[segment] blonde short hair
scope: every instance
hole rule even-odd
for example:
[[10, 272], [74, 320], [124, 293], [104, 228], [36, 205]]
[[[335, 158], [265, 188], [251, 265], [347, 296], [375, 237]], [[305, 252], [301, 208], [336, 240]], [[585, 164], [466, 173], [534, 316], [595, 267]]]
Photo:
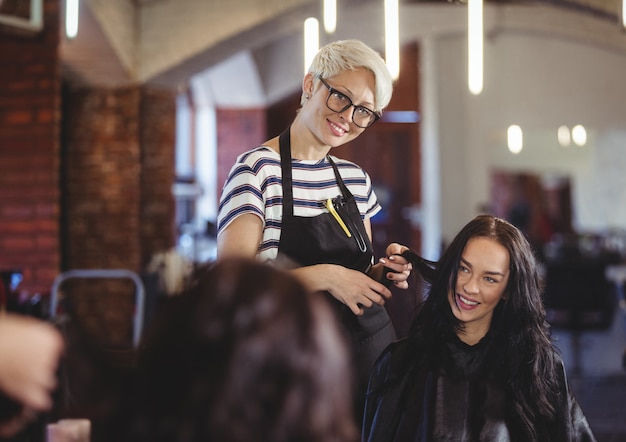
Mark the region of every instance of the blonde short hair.
[[393, 89], [393, 79], [382, 57], [375, 51], [360, 40], [350, 39], [332, 42], [321, 48], [313, 59], [308, 71], [315, 77], [328, 78], [338, 74], [343, 71], [364, 68], [372, 72], [375, 78], [375, 111], [380, 113], [390, 102]]

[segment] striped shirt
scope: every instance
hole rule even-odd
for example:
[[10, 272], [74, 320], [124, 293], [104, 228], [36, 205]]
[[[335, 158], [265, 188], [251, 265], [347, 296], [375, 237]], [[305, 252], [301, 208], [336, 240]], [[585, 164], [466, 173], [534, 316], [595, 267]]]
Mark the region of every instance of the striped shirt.
[[[263, 221], [263, 231], [261, 243], [258, 248], [257, 257], [263, 260], [271, 260], [277, 257], [281, 229], [282, 213], [282, 177], [279, 153], [265, 146], [260, 146], [239, 156], [232, 168], [222, 191], [218, 214], [218, 236], [237, 217], [244, 214], [254, 214]], [[292, 160], [292, 171], [294, 210], [294, 216], [311, 217], [326, 213], [325, 201], [341, 194], [331, 165], [326, 158], [320, 160]], [[362, 218], [370, 218], [381, 210], [368, 174], [356, 164], [332, 156], [345, 184], [354, 196]]]

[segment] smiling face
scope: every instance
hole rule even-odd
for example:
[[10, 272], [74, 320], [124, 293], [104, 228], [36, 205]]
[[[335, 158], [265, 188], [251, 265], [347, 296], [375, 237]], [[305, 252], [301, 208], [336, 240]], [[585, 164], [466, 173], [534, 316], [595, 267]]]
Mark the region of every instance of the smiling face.
[[448, 298], [454, 316], [464, 325], [459, 338], [470, 345], [476, 344], [488, 332], [492, 319], [494, 310], [504, 295], [510, 274], [509, 267], [510, 258], [507, 249], [495, 240], [484, 237], [474, 237], [468, 241], [463, 251], [459, 265], [455, 290], [449, 293]]
[[[315, 81], [312, 75], [308, 74], [304, 81], [304, 89], [311, 97], [301, 110], [301, 116], [304, 120], [308, 128], [321, 145], [336, 147], [342, 145], [354, 139], [365, 130], [355, 125], [352, 120], [354, 109], [353, 105], [341, 113], [335, 112], [328, 108], [326, 103], [330, 90], [319, 81]], [[353, 71], [343, 71], [333, 77], [323, 78], [332, 88], [349, 98], [354, 105], [360, 105], [374, 110], [374, 104], [375, 77], [371, 71], [364, 69]]]

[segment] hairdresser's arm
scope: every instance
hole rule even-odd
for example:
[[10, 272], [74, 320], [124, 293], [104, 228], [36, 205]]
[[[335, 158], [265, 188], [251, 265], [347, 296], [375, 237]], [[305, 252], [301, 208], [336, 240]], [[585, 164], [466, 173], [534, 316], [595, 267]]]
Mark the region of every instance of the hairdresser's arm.
[[[357, 315], [362, 314], [364, 309], [376, 304], [382, 305], [392, 294], [382, 281], [391, 281], [399, 288], [408, 288], [407, 279], [411, 270], [411, 264], [399, 254], [408, 248], [399, 244], [393, 243], [386, 248], [387, 257], [381, 259], [366, 275], [358, 271], [335, 265], [325, 264], [301, 268], [293, 270], [309, 288], [316, 291], [328, 291], [337, 299], [349, 307]], [[364, 223], [366, 231], [371, 241], [371, 225], [369, 219], [365, 219]]]
[[263, 222], [258, 216], [251, 214], [243, 214], [234, 219], [220, 234], [217, 239], [217, 255], [219, 259], [233, 257], [242, 257], [253, 258], [256, 256], [258, 248], [262, 238]]
[[[382, 305], [391, 295], [389, 289], [379, 282], [361, 272], [333, 264], [320, 264], [310, 266], [300, 267], [291, 271], [312, 292], [327, 291], [334, 297], [346, 305], [357, 315], [363, 313], [363, 308], [371, 307], [374, 303]], [[250, 214], [238, 216], [218, 237], [218, 259], [233, 257], [246, 257], [253, 258], [256, 254], [262, 235], [262, 221], [257, 216]]]
[[335, 298], [349, 307], [354, 314], [359, 315], [364, 312], [364, 308], [368, 308], [375, 304], [383, 305], [386, 299], [391, 298], [391, 293], [387, 287], [364, 273], [334, 264], [320, 264], [293, 269], [292, 271], [305, 285], [311, 291], [327, 291]]

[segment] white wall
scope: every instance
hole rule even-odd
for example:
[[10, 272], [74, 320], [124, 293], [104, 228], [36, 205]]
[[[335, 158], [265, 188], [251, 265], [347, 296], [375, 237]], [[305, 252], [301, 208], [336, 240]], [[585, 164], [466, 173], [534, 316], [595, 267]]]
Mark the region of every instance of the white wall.
[[[604, 130], [597, 136], [592, 159], [589, 165], [589, 174], [579, 176], [577, 182], [579, 186], [576, 193], [577, 220], [581, 227], [595, 231], [606, 229], [626, 230], [626, 127], [619, 129], [610, 129]], [[626, 114], [622, 112], [622, 117], [626, 119]]]
[[[626, 54], [616, 50], [608, 50], [580, 39], [567, 40], [560, 37], [512, 30], [493, 33], [485, 42], [485, 88], [480, 96], [470, 96], [466, 84], [466, 41], [464, 35], [441, 36], [437, 42], [442, 199], [442, 228], [444, 240], [449, 240], [463, 224], [489, 203], [489, 176], [492, 169], [503, 169], [569, 176], [573, 185], [574, 219], [575, 227], [582, 231], [600, 231], [611, 228], [626, 228], [626, 84]], [[561, 124], [586, 126], [589, 136], [587, 147], [562, 148], [557, 144], [556, 131]], [[506, 128], [511, 124], [519, 124], [524, 131], [524, 150], [518, 155], [510, 154], [506, 147]], [[615, 38], [626, 38], [616, 30]]]

